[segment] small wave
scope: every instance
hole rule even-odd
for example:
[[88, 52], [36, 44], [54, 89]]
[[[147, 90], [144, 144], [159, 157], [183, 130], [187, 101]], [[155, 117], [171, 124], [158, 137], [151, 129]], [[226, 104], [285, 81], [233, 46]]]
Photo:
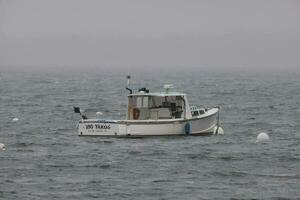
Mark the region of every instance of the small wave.
[[243, 160], [243, 158], [239, 158], [232, 156], [228, 156], [230, 155], [226, 156], [221, 156], [216, 158], [226, 161], [235, 160]]
[[31, 142], [27, 143], [23, 142], [18, 142], [20, 143], [16, 143], [15, 146], [18, 147], [26, 147], [34, 145], [36, 145], [36, 144]]
[[17, 105], [14, 106], [17, 107], [23, 107], [21, 108], [28, 107], [35, 107], [40, 106], [40, 104], [31, 102], [27, 102], [29, 103], [21, 103]]
[[92, 180], [87, 183], [89, 184], [99, 184], [103, 181]]
[[156, 179], [158, 180], [154, 180], [151, 182], [158, 183], [163, 183], [174, 182], [172, 180], [166, 179]]
[[110, 144], [115, 142], [114, 141], [108, 140], [103, 140], [102, 143]]
[[[271, 200], [292, 200], [293, 198], [279, 197], [272, 197]], [[297, 199], [299, 200], [299, 198], [294, 198]]]
[[292, 179], [300, 179], [300, 174], [253, 174], [256, 176], [264, 177], [277, 178]]
[[262, 198], [230, 198], [230, 200], [259, 200]]
[[268, 107], [272, 110], [276, 110], [277, 108], [275, 106], [271, 105]]
[[72, 164], [45, 164], [47, 165], [43, 165], [43, 166], [55, 168], [71, 168], [76, 166]]
[[49, 84], [54, 83], [52, 81], [48, 80], [33, 80], [32, 82], [36, 84]]
[[105, 169], [111, 168], [111, 165], [109, 164], [102, 164], [98, 165], [100, 164], [96, 164], [94, 165], [88, 166], [91, 167]]
[[127, 154], [134, 155], [138, 155], [142, 154], [142, 151], [133, 150], [131, 150], [127, 152], [129, 153]]
[[8, 183], [14, 183], [16, 182], [10, 179], [7, 179], [3, 182]]
[[255, 120], [257, 118], [253, 117], [249, 117], [249, 118], [246, 119], [248, 120]]
[[249, 173], [240, 171], [234, 171], [224, 172], [220, 171], [217, 171], [213, 172], [210, 174], [219, 176], [224, 177], [229, 177], [227, 176], [234, 177], [244, 177], [250, 175]]
[[216, 171], [211, 173], [213, 175], [215, 175], [223, 177], [229, 177], [227, 176], [234, 177], [243, 177], [251, 175], [252, 176], [266, 177], [273, 178], [277, 178], [294, 179], [300, 179], [300, 174], [254, 174], [241, 171], [230, 171], [226, 172], [222, 171]]
[[163, 150], [153, 150], [149, 151], [141, 152], [142, 155], [147, 156], [159, 156], [168, 155], [166, 154], [168, 153]]
[[235, 91], [222, 91], [224, 92], [219, 92], [216, 94], [214, 95], [218, 96], [229, 95], [235, 94]]
[[185, 154], [181, 154], [182, 157], [185, 157], [193, 160], [196, 159], [212, 159], [211, 154], [211, 152], [207, 151], [204, 152], [199, 154], [200, 153], [195, 153], [191, 154], [193, 153]]
[[112, 165], [108, 163], [93, 163], [95, 164], [92, 164], [80, 165], [76, 167], [89, 168], [96, 168], [107, 169], [112, 167]]

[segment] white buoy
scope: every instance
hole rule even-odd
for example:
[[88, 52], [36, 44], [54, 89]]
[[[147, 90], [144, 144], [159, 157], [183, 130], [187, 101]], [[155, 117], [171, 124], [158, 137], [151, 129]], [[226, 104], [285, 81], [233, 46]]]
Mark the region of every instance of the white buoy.
[[269, 141], [270, 138], [268, 134], [264, 132], [260, 133], [257, 135], [256, 143], [266, 142]]
[[223, 135], [224, 133], [224, 131], [222, 127], [220, 126], [215, 126], [214, 129], [213, 133], [215, 134], [213, 135], [220, 134], [218, 135]]
[[13, 118], [12, 121], [15, 122], [19, 121], [19, 119], [17, 118]]
[[219, 128], [217, 134], [223, 135], [224, 133], [224, 132], [223, 128], [219, 126]]
[[0, 144], [0, 150], [5, 150], [5, 144], [1, 143]]
[[103, 113], [101, 112], [96, 112], [97, 117], [98, 116], [103, 115]]

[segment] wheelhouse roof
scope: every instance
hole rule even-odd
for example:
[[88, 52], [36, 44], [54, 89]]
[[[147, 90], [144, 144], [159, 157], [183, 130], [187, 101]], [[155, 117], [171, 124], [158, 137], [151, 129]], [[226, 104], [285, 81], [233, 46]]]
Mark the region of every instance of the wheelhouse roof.
[[128, 97], [133, 96], [155, 96], [159, 97], [174, 96], [186, 96], [186, 94], [184, 93], [170, 92], [166, 93], [164, 92], [158, 93], [160, 92], [154, 93], [150, 93], [140, 92], [136, 92], [138, 93], [129, 94]]

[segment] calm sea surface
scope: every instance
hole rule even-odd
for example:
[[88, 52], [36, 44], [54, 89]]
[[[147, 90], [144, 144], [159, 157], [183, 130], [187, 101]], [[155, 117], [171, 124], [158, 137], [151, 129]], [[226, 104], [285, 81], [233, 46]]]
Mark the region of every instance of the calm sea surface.
[[[144, 87], [157, 91], [166, 83], [173, 83], [178, 91], [187, 92], [191, 104], [211, 106], [220, 105], [222, 126], [226, 132], [224, 136], [194, 137], [189, 136], [165, 138], [126, 139], [77, 136], [76, 126], [80, 117], [73, 113], [73, 106], [79, 106], [92, 118], [97, 111], [104, 112], [104, 118], [124, 118], [126, 106], [125, 74], [116, 72], [94, 73], [46, 73], [14, 72], [0, 73], [0, 143], [6, 144], [6, 151], [0, 151], [0, 199], [144, 199], [300, 199], [300, 73], [222, 73], [197, 71], [152, 73], [149, 69], [147, 73], [133, 73], [133, 88]], [[254, 143], [259, 132], [266, 132], [270, 134], [271, 142], [264, 144]], [[20, 119], [16, 123], [11, 120], [16, 117]]]

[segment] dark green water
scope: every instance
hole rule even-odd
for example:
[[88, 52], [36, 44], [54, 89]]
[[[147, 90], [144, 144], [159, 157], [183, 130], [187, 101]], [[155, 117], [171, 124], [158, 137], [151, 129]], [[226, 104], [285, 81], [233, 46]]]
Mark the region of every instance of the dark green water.
[[[6, 151], [0, 151], [0, 199], [179, 199], [300, 199], [300, 73], [225, 73], [194, 71], [190, 72], [173, 72], [153, 73], [149, 71], [145, 74], [132, 72], [134, 88], [145, 87], [158, 91], [164, 83], [173, 83], [178, 91], [187, 92], [191, 104], [211, 106], [221, 105], [221, 121], [225, 132], [224, 136], [132, 139], [125, 139], [77, 136], [76, 126], [79, 116], [73, 113], [73, 106], [81, 106], [89, 116], [93, 117], [97, 111], [102, 111], [107, 118], [124, 118], [126, 107], [125, 74], [116, 72], [76, 73], [0, 73], [0, 143], [6, 144]], [[261, 131], [270, 133], [271, 142], [264, 144], [255, 144], [256, 136]], [[19, 122], [12, 122], [13, 117], [19, 117]]]

